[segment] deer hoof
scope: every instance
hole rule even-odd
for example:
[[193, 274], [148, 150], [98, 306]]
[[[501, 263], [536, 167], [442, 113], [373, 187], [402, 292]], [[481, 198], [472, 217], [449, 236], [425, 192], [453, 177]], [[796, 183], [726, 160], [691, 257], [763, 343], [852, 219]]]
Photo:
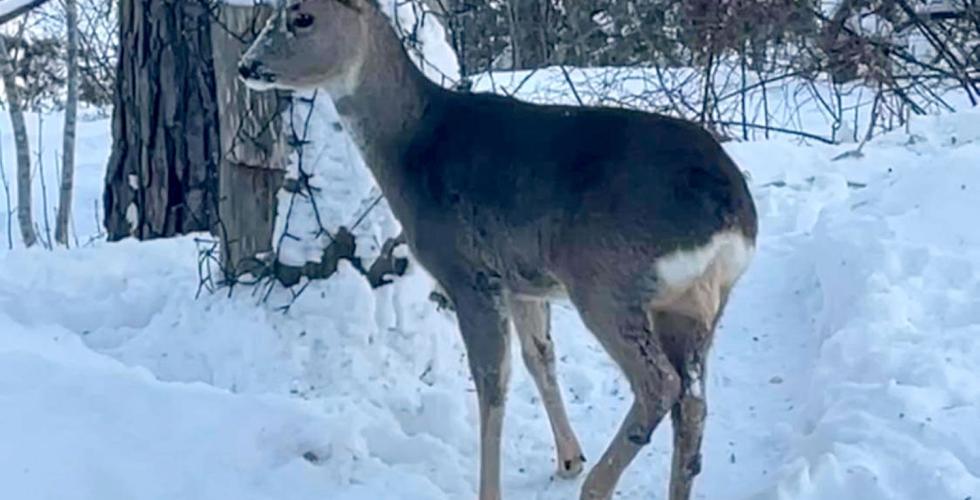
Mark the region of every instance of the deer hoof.
[[564, 479], [572, 479], [578, 476], [583, 471], [585, 460], [585, 456], [580, 454], [571, 458], [559, 459], [557, 476]]

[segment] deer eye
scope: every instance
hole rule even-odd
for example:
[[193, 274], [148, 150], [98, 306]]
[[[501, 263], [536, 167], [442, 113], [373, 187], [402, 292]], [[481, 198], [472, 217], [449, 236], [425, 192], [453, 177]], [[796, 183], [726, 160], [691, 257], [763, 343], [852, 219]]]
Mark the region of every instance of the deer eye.
[[297, 15], [293, 21], [293, 26], [301, 29], [308, 28], [313, 25], [314, 19], [312, 15], [302, 13]]

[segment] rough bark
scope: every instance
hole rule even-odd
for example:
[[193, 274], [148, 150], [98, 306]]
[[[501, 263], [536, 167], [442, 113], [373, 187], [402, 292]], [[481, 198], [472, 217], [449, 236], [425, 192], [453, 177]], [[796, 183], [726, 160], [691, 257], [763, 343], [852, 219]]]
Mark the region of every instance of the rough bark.
[[200, 230], [212, 230], [217, 217], [218, 114], [211, 46], [210, 14], [204, 0], [121, 0], [119, 5], [120, 33], [118, 75], [115, 85], [113, 121], [113, 148], [107, 169], [104, 194], [105, 224], [110, 241], [131, 236], [144, 239], [164, 237]]
[[218, 234], [221, 240], [221, 254], [224, 271], [229, 279], [254, 270], [259, 265], [256, 255], [271, 251], [278, 191], [282, 183], [287, 154], [281, 119], [280, 100], [274, 92], [257, 93], [248, 89], [237, 76], [238, 57], [247, 47], [271, 13], [268, 8], [220, 6], [219, 21], [213, 25], [212, 32], [219, 109], [221, 154], [220, 165]]
[[65, 119], [63, 135], [63, 155], [58, 210], [56, 222], [55, 237], [56, 242], [67, 246], [69, 241], [69, 225], [72, 203], [75, 150], [76, 126], [76, 118], [78, 103], [78, 31], [77, 4], [76, 0], [65, 0], [67, 39], [67, 91], [65, 109]]
[[18, 195], [17, 212], [23, 244], [27, 247], [34, 245], [37, 239], [32, 216], [30, 149], [25, 121], [18, 90], [15, 79], [15, 69], [3, 38], [0, 36], [0, 71], [4, 85], [9, 113], [14, 133], [17, 164], [17, 191]]

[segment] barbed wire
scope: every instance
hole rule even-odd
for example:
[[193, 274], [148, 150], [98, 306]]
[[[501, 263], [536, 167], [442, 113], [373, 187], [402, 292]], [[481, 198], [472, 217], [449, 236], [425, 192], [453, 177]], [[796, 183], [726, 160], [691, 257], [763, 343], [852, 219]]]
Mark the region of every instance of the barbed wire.
[[[383, 194], [375, 195], [366, 206], [349, 224], [336, 226], [336, 232], [331, 230], [324, 219], [317, 201], [320, 191], [312, 182], [316, 175], [308, 161], [306, 151], [313, 141], [310, 137], [312, 119], [317, 107], [317, 99], [323, 98], [317, 91], [311, 96], [299, 96], [281, 92], [282, 107], [255, 129], [246, 129], [244, 120], [240, 120], [231, 144], [225, 147], [224, 156], [231, 155], [241, 140], [260, 147], [267, 147], [256, 138], [271, 127], [280, 126], [278, 116], [285, 116], [286, 145], [292, 150], [296, 176], [286, 178], [283, 187], [289, 194], [285, 214], [278, 214], [283, 225], [270, 255], [261, 258], [246, 259], [252, 271], [248, 276], [237, 276], [234, 269], [225, 269], [216, 252], [221, 247], [213, 240], [199, 240], [199, 291], [214, 291], [224, 287], [232, 288], [236, 285], [259, 285], [261, 302], [267, 302], [275, 288], [280, 285], [290, 293], [291, 299], [281, 310], [286, 311], [316, 275], [331, 275], [339, 260], [347, 260], [375, 286], [387, 285], [386, 273], [401, 274], [407, 266], [407, 259], [394, 257], [395, 247], [405, 242], [401, 235], [382, 243], [380, 253], [371, 266], [366, 267], [354, 253], [356, 246], [352, 235], [384, 200]], [[395, 10], [390, 14], [396, 30], [417, 63], [431, 70], [442, 79], [442, 84], [454, 85], [456, 80], [427, 58], [421, 48], [419, 33], [431, 12], [415, 1], [393, 3]], [[329, 241], [322, 253], [329, 262], [310, 263], [297, 267], [282, 263], [282, 251], [290, 241], [300, 241], [310, 237], [314, 239], [324, 237]], [[224, 33], [246, 46], [259, 34], [261, 27], [255, 20], [244, 33], [229, 26], [221, 17], [219, 1], [211, 0], [208, 11], [211, 20]], [[293, 218], [301, 200], [312, 212], [316, 227], [312, 235], [297, 235], [293, 228]], [[408, 4], [412, 6], [415, 23], [405, 27], [397, 8]], [[217, 281], [211, 267], [221, 270], [222, 279]], [[223, 237], [228, 236], [222, 220], [218, 224]], [[296, 109], [299, 105], [306, 106], [305, 110]]]

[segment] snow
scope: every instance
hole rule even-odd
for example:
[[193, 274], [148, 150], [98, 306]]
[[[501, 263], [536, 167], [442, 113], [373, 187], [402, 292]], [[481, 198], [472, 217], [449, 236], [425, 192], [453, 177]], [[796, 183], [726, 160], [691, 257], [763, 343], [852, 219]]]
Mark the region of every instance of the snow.
[[[795, 250], [806, 255], [817, 289], [796, 292], [812, 303], [813, 357], [795, 369], [806, 372], [793, 403], [800, 411], [797, 422], [786, 431], [787, 454], [777, 480], [759, 498], [823, 499], [828, 498], [968, 498], [980, 492], [980, 386], [974, 368], [980, 357], [980, 274], [980, 229], [970, 221], [980, 206], [980, 113], [973, 111], [942, 118], [928, 118], [913, 123], [911, 134], [894, 133], [876, 142], [860, 160], [820, 165], [817, 170], [793, 169], [807, 177], [789, 182], [778, 164], [754, 176], [754, 184], [785, 181], [779, 197], [762, 197], [762, 204], [784, 213], [787, 188], [819, 200], [786, 228], [788, 235], [804, 233], [808, 241]], [[735, 152], [745, 155], [761, 145], [743, 144]]]
[[[84, 245], [100, 234], [102, 222], [102, 190], [107, 162], [111, 147], [111, 123], [102, 114], [89, 109], [80, 109], [76, 132], [75, 185], [70, 231], [72, 245], [78, 240], [78, 245]], [[31, 164], [33, 173], [32, 194], [34, 209], [34, 220], [44, 240], [53, 240], [54, 226], [56, 218], [64, 116], [61, 112], [47, 114], [25, 113], [26, 124], [32, 151]], [[14, 210], [17, 206], [16, 172], [17, 167], [13, 133], [8, 114], [4, 111], [0, 116], [0, 170], [9, 187], [9, 203]], [[6, 251], [9, 247], [22, 248], [16, 214], [11, 215], [9, 231], [12, 237], [8, 240], [8, 219], [6, 215], [7, 204], [2, 182], [0, 182], [0, 252]], [[46, 211], [48, 224], [44, 224]]]
[[2, 17], [11, 14], [20, 9], [27, 7], [31, 4], [36, 2], [38, 0], [0, 0], [0, 17]]
[[393, 0], [383, 0], [377, 3], [383, 12], [389, 17], [404, 40], [410, 33], [415, 50], [408, 50], [414, 61], [430, 79], [444, 86], [450, 86], [459, 80], [459, 67], [456, 55], [451, 46], [445, 29], [438, 20], [439, 15], [431, 11], [430, 6], [423, 2], [416, 3]]
[[[99, 243], [68, 251], [18, 250], [0, 253], [0, 479], [5, 497], [23, 499], [455, 499], [475, 496], [478, 432], [475, 399], [452, 315], [426, 299], [434, 284], [416, 267], [394, 286], [372, 291], [347, 265], [329, 281], [312, 283], [285, 313], [278, 307], [291, 303], [290, 293], [276, 289], [267, 301], [248, 288], [197, 298], [196, 250], [191, 236], [167, 241]], [[787, 140], [725, 145], [747, 173], [759, 208], [761, 232], [754, 261], [733, 296], [719, 330], [707, 381], [709, 412], [703, 471], [696, 485], [697, 498], [772, 499], [967, 499], [980, 495], [980, 379], [980, 228], [974, 220], [980, 201], [980, 111], [914, 120], [909, 129], [871, 141], [859, 157], [832, 160], [853, 146], [803, 146]], [[627, 385], [566, 303], [557, 305], [553, 322], [562, 385], [571, 419], [589, 458], [599, 456], [629, 404]], [[514, 352], [514, 374], [505, 429], [504, 484], [505, 498], [564, 499], [576, 496], [581, 482], [555, 479], [552, 437], [535, 389]], [[669, 422], [665, 422], [621, 482], [617, 499], [663, 498], [669, 468]], [[91, 122], [79, 154], [82, 164], [101, 165], [106, 156], [105, 122]], [[369, 189], [362, 172], [352, 169], [322, 185]], [[97, 198], [100, 177], [79, 183], [79, 207]], [[6, 155], [11, 151], [9, 135], [3, 134]]]
[[[302, 178], [308, 179], [308, 188], [301, 183], [299, 193], [280, 188], [274, 241], [277, 249], [279, 262], [299, 267], [308, 262], [318, 262], [324, 249], [331, 243], [331, 237], [341, 225], [350, 228], [363, 212], [376, 189], [372, 178], [360, 174], [365, 168], [357, 150], [343, 129], [330, 99], [319, 93], [308, 93], [303, 100], [295, 100], [291, 114], [287, 114], [287, 124], [294, 134], [309, 142], [295, 150], [287, 167], [286, 179], [295, 182]], [[359, 234], [377, 233], [376, 220], [371, 218]]]
[[0, 427], [4, 428], [1, 461], [5, 498], [228, 498], [257, 499], [274, 497], [278, 491], [287, 491], [296, 477], [311, 476], [309, 464], [295, 460], [295, 452], [319, 439], [305, 429], [328, 428], [330, 421], [317, 415], [303, 402], [277, 397], [236, 396], [203, 384], [162, 384], [144, 369], [132, 369], [88, 349], [76, 334], [58, 326], [29, 327], [7, 322], [0, 351], [0, 393], [5, 411], [0, 414]]

